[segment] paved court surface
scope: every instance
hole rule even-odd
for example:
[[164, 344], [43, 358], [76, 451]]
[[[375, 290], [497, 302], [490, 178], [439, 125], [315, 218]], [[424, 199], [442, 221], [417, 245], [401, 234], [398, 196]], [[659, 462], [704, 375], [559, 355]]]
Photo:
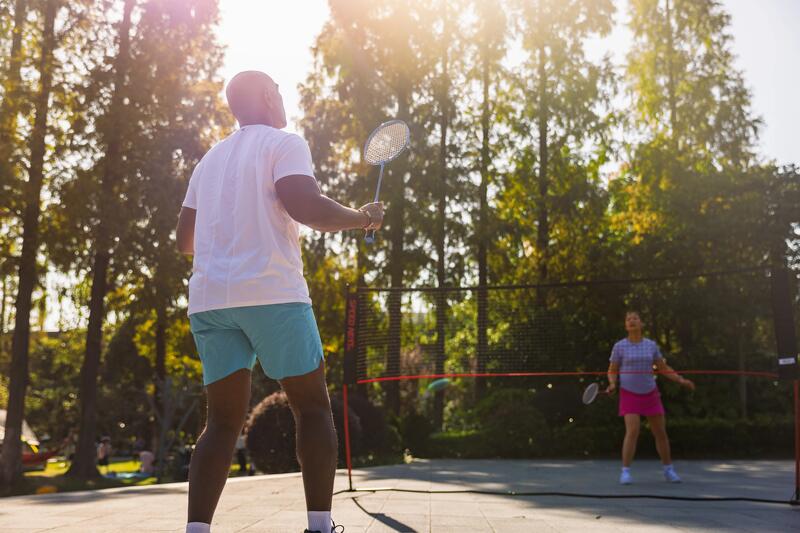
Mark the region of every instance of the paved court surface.
[[[618, 464], [614, 461], [557, 461], [419, 460], [411, 464], [368, 468], [356, 471], [353, 478], [355, 488], [389, 487], [427, 492], [340, 492], [334, 498], [334, 519], [345, 526], [345, 533], [406, 531], [425, 532], [614, 532], [737, 531], [770, 532], [800, 531], [800, 507], [752, 502], [706, 502], [653, 499], [600, 499], [559, 496], [515, 496], [466, 493], [440, 494], [426, 491], [479, 490], [491, 491], [593, 493], [611, 495], [648, 495], [695, 497], [745, 497], [788, 501], [792, 496], [794, 465], [788, 461], [681, 462], [675, 465], [686, 481], [678, 486], [663, 483], [659, 465], [652, 461], [637, 461], [634, 470], [636, 483], [628, 488], [617, 485]], [[184, 531], [187, 484], [176, 484], [0, 499], [0, 532], [43, 531], [85, 533], [115, 531]], [[301, 482], [298, 474], [232, 478], [225, 490], [211, 531], [217, 532], [302, 532], [306, 524]], [[347, 474], [340, 471], [335, 489], [347, 489]]]

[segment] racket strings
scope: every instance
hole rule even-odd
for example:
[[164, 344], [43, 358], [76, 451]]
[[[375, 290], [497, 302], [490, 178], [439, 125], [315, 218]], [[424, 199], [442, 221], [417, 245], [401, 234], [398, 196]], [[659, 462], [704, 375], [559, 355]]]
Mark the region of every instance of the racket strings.
[[599, 392], [599, 387], [597, 383], [591, 383], [585, 390], [582, 397], [583, 404], [589, 404], [593, 402], [596, 398]]
[[408, 128], [403, 122], [395, 122], [383, 126], [375, 132], [369, 140], [365, 148], [364, 153], [365, 160], [369, 163], [375, 165], [381, 164], [389, 161], [393, 159], [403, 151], [407, 146], [409, 134]]

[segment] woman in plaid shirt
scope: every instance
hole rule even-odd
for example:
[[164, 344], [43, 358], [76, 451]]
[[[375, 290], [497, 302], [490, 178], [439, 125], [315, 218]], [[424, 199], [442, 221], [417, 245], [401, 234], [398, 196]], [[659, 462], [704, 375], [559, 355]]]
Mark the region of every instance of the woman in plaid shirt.
[[670, 482], [677, 483], [682, 481], [672, 466], [670, 446], [665, 427], [665, 413], [653, 371], [654, 367], [667, 378], [691, 390], [695, 388], [693, 382], [680, 376], [666, 364], [656, 343], [642, 336], [643, 325], [639, 312], [631, 310], [626, 313], [625, 325], [628, 335], [613, 346], [608, 373], [609, 385], [606, 390], [610, 394], [616, 391], [619, 377], [620, 392], [619, 415], [624, 417], [626, 431], [622, 449], [622, 471], [620, 477], [620, 484], [632, 484], [630, 466], [635, 454], [640, 428], [640, 416], [646, 416], [655, 441], [657, 450], [662, 462], [665, 479]]

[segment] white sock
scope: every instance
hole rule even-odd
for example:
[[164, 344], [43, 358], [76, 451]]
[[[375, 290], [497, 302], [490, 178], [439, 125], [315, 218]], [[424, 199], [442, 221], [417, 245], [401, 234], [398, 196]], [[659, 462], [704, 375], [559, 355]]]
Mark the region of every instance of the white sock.
[[332, 528], [331, 513], [330, 511], [308, 511], [308, 531], [318, 531], [321, 533], [330, 533]]
[[186, 533], [210, 533], [210, 524], [199, 522], [188, 522], [186, 529]]
[[630, 473], [630, 467], [627, 467], [623, 466], [622, 468], [622, 472], [625, 473]]
[[673, 470], [673, 465], [671, 464], [665, 464], [667, 465], [663, 465], [663, 469], [665, 472]]

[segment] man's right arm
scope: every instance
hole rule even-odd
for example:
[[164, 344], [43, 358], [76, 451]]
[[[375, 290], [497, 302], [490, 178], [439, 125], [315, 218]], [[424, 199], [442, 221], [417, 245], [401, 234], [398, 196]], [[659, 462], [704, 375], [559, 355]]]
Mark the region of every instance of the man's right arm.
[[322, 194], [315, 179], [309, 176], [301, 175], [289, 175], [275, 182], [277, 196], [289, 215], [298, 222], [317, 230], [333, 232], [343, 230], [355, 229], [376, 230], [380, 228], [383, 220], [383, 207], [381, 203], [375, 203], [367, 204], [358, 210], [344, 206]]

